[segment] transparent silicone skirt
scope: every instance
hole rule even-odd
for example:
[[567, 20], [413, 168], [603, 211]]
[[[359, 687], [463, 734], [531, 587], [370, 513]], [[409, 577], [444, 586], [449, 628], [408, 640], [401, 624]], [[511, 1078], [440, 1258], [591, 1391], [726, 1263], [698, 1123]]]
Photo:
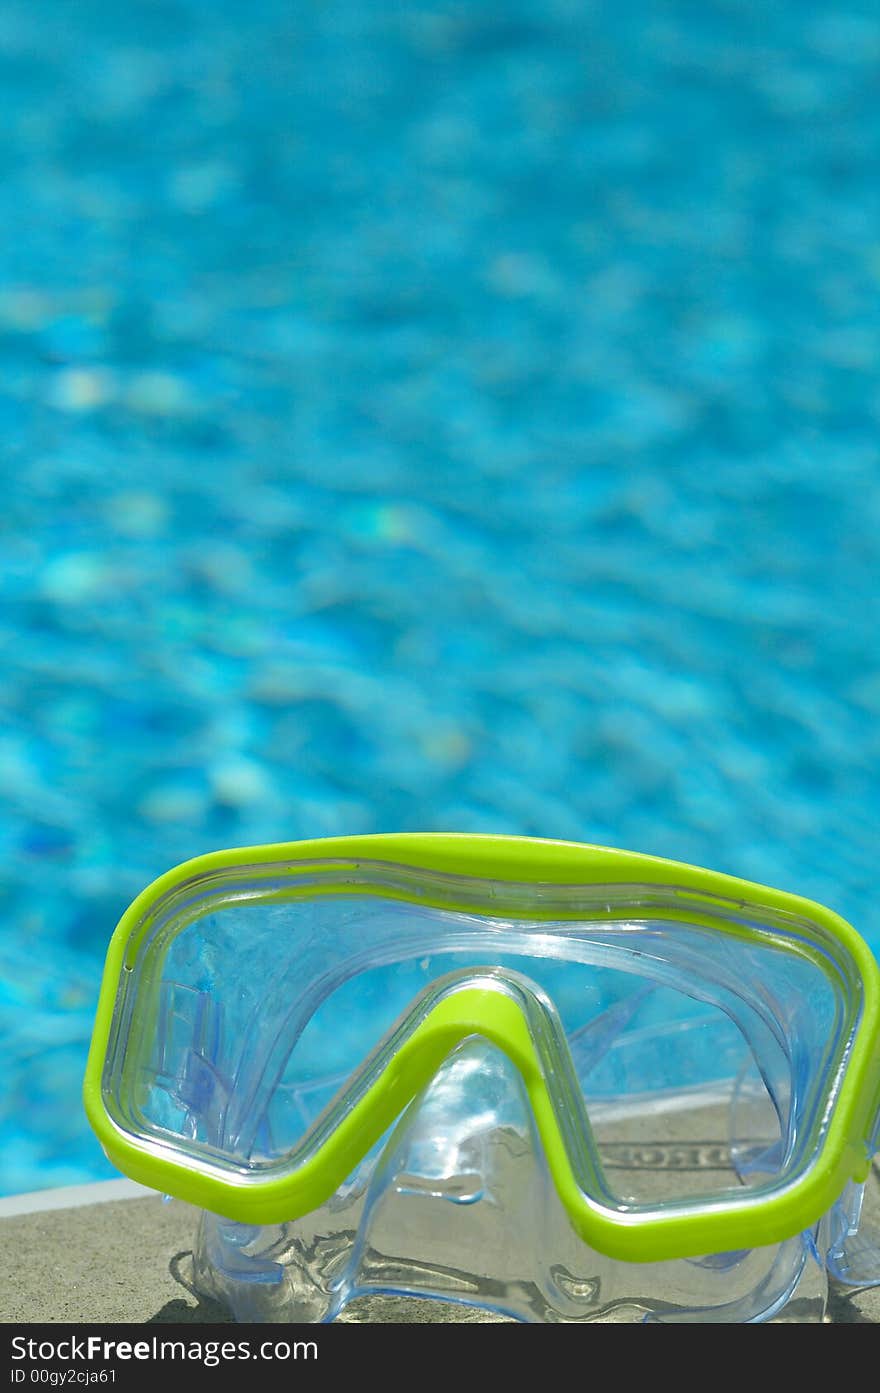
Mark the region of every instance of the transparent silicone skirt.
[[695, 868], [607, 849], [518, 838], [399, 834], [251, 848], [196, 859], [155, 882], [131, 907], [111, 941], [85, 1085], [87, 1112], [109, 1156], [127, 1174], [203, 1209], [196, 1247], [196, 1282], [244, 1320], [326, 1321], [366, 1291], [460, 1300], [528, 1320], [821, 1320], [828, 1279], [862, 1285], [880, 1281], [880, 1247], [859, 1212], [877, 1143], [880, 1102], [880, 974], [871, 952], [850, 926], [812, 902]]

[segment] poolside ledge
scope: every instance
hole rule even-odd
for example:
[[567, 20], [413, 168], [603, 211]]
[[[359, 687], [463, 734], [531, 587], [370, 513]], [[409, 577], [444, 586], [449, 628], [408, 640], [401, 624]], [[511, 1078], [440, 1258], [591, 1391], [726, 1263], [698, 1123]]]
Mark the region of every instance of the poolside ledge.
[[[229, 1322], [227, 1311], [194, 1295], [189, 1275], [197, 1211], [177, 1201], [165, 1202], [157, 1195], [124, 1179], [93, 1185], [37, 1192], [0, 1200], [0, 1322], [111, 1322], [144, 1323]], [[502, 1319], [470, 1308], [417, 1299], [366, 1296], [353, 1303], [340, 1319], [347, 1322], [488, 1322]], [[862, 1291], [832, 1291], [827, 1319], [833, 1323], [880, 1323], [880, 1288]], [[873, 1168], [866, 1205], [866, 1220], [880, 1226], [880, 1173]]]

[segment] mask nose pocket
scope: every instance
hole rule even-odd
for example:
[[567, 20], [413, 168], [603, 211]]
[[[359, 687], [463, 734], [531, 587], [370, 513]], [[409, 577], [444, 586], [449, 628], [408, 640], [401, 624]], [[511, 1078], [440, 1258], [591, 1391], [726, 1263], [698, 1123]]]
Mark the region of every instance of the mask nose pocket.
[[475, 1036], [460, 1043], [421, 1095], [410, 1104], [387, 1143], [376, 1176], [379, 1189], [389, 1188], [402, 1197], [443, 1200], [454, 1205], [471, 1205], [481, 1202], [498, 1203], [493, 1186], [493, 1155], [500, 1145], [518, 1156], [530, 1144], [534, 1127], [520, 1076], [501, 1051]]
[[500, 1307], [517, 1302], [505, 1290], [514, 1272], [518, 1289], [535, 1277], [536, 1257], [544, 1249], [541, 1234], [551, 1193], [555, 1198], [522, 1077], [502, 1051], [479, 1037], [469, 1037], [455, 1049], [423, 1092], [410, 1104], [389, 1137], [368, 1183], [349, 1278], [353, 1290], [405, 1290], [443, 1296], [451, 1300], [480, 1301], [489, 1290]]

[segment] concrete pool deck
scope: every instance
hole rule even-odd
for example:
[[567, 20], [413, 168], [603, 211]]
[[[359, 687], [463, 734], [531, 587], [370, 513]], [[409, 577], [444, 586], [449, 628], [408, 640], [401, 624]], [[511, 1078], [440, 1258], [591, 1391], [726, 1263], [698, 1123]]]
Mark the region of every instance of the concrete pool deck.
[[[156, 1194], [123, 1180], [97, 1185], [42, 1192], [0, 1200], [0, 1322], [224, 1323], [232, 1319], [224, 1308], [195, 1294], [189, 1272], [197, 1211], [177, 1201], [165, 1202]], [[353, 1303], [339, 1319], [350, 1323], [494, 1322], [504, 1319], [472, 1308], [421, 1299], [363, 1296]], [[831, 1290], [826, 1319], [831, 1323], [880, 1323], [880, 1287], [861, 1290]], [[880, 1170], [875, 1166], [867, 1186], [865, 1220], [880, 1226]]]

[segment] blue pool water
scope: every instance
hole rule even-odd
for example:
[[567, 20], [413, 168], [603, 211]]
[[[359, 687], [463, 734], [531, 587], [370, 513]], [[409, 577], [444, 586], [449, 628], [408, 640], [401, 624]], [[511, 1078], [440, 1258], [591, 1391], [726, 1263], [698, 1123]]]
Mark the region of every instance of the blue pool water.
[[214, 847], [355, 831], [433, 829], [521, 832], [634, 847], [796, 889], [834, 906], [880, 948], [874, 890], [878, 788], [880, 471], [880, 14], [872, 0], [769, 0], [761, 6], [690, 0], [449, 2], [168, 0], [8, 0], [0, 16], [0, 71], [8, 99], [0, 145], [2, 422], [0, 824], [3, 858], [0, 1011], [2, 1049], [0, 1190], [11, 1192], [110, 1174], [80, 1114], [79, 1088], [104, 948], [118, 916], [143, 885], [177, 861]]

